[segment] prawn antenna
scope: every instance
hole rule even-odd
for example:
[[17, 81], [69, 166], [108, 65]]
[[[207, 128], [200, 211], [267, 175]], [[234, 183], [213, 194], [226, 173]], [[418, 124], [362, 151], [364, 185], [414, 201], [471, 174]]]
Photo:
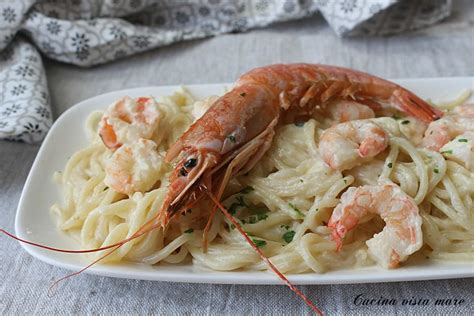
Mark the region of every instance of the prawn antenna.
[[[22, 243], [31, 245], [40, 248], [56, 252], [67, 253], [90, 253], [97, 252], [113, 248], [124, 244], [134, 239], [139, 237], [144, 234], [157, 227], [157, 226], [153, 225], [151, 229], [147, 229], [141, 233], [139, 229], [139, 231], [130, 237], [119, 242], [110, 245], [92, 249], [80, 250], [74, 250], [57, 248], [48, 246], [30, 241], [20, 238], [9, 232], [3, 229], [0, 229], [0, 232]], [[135, 234], [140, 233], [137, 235]]]
[[322, 316], [323, 314], [308, 297], [307, 297], [295, 286], [288, 280], [259, 248], [255, 244], [242, 227], [226, 209], [208, 189], [206, 191], [208, 195], [215, 204], [222, 212], [231, 223], [235, 226], [245, 239], [250, 246], [256, 251], [261, 258], [280, 279], [294, 292], [315, 312], [319, 315]]
[[80, 274], [107, 257], [113, 253], [117, 250], [122, 246], [130, 241], [139, 237], [161, 226], [161, 224], [157, 223], [153, 224], [153, 219], [146, 223], [136, 232], [132, 236], [114, 244], [98, 248], [85, 250], [70, 250], [51, 247], [37, 243], [33, 242], [20, 238], [9, 232], [3, 229], [0, 229], [0, 232], [20, 242], [24, 243], [40, 248], [46, 249], [52, 251], [66, 253], [89, 253], [112, 249], [108, 252], [92, 262], [80, 270], [69, 274], [64, 276], [57, 280], [52, 283], [48, 290], [48, 297], [54, 297], [54, 290], [59, 283], [71, 277], [76, 276]]
[[90, 263], [86, 266], [80, 270], [69, 274], [64, 276], [57, 280], [52, 283], [48, 290], [48, 297], [52, 298], [55, 294], [54, 290], [58, 285], [61, 282], [67, 279], [80, 274], [88, 269], [105, 258], [110, 255], [121, 247], [123, 244], [115, 247], [115, 248], [108, 252], [104, 255]]

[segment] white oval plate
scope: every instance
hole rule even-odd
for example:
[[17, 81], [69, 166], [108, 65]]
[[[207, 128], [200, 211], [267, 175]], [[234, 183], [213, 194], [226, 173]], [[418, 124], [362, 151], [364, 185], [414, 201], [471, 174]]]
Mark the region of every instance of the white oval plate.
[[[79, 245], [64, 233], [58, 230], [50, 213], [50, 206], [61, 199], [58, 188], [52, 181], [52, 176], [55, 171], [64, 169], [67, 159], [76, 151], [87, 145], [87, 139], [84, 125], [88, 114], [95, 110], [102, 109], [115, 100], [125, 95], [136, 97], [146, 95], [160, 96], [172, 94], [179, 86], [161, 86], [140, 88], [117, 91], [94, 97], [84, 101], [70, 108], [57, 119], [41, 146], [25, 184], [18, 207], [15, 226], [18, 237], [54, 247], [70, 249], [79, 249]], [[249, 271], [218, 272], [195, 267], [191, 265], [162, 265], [148, 266], [140, 264], [127, 263], [127, 264], [104, 265], [98, 264], [88, 269], [86, 273], [122, 278], [180, 282], [235, 284], [281, 284], [280, 280], [270, 272]], [[399, 269], [387, 270], [376, 267], [352, 270], [335, 271], [322, 274], [309, 273], [287, 276], [294, 284], [335, 284], [381, 282], [470, 277], [474, 277], [474, 263], [465, 262], [459, 263], [428, 261], [421, 264], [405, 265]], [[474, 89], [474, 77], [461, 77], [459, 78], [442, 78], [395, 80], [400, 84], [413, 91], [422, 97], [438, 101], [453, 99], [464, 89]], [[33, 256], [52, 265], [76, 271], [84, 267], [89, 261], [83, 255], [59, 253], [38, 248], [22, 243], [23, 248]], [[222, 94], [227, 84], [209, 84], [205, 85], [192, 85], [187, 87], [198, 99], [213, 94]]]

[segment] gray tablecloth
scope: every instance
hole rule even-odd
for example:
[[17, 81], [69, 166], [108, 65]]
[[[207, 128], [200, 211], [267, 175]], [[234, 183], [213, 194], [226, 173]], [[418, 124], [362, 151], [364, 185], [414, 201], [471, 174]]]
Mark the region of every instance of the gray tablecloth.
[[[91, 69], [81, 69], [67, 65], [45, 61], [55, 118], [78, 101], [106, 92], [125, 88], [155, 85], [229, 82], [248, 69], [270, 63], [303, 61], [333, 64], [357, 68], [388, 78], [447, 76], [474, 76], [474, 1], [455, 1], [453, 16], [439, 25], [410, 34], [385, 38], [338, 39], [322, 20], [312, 19], [280, 24], [243, 34], [234, 34], [178, 44]], [[179, 284], [106, 278], [83, 274], [66, 282], [52, 299], [46, 295], [51, 281], [65, 275], [67, 271], [47, 265], [26, 254], [16, 242], [0, 236], [0, 314], [68, 314], [72, 313], [137, 314], [310, 314], [305, 305], [284, 286], [247, 286]], [[353, 285], [302, 286], [302, 291], [316, 302], [325, 313], [345, 315], [419, 314], [472, 315], [474, 311], [473, 279]], [[39, 147], [21, 143], [0, 142], [0, 227], [13, 231], [15, 212], [24, 182]], [[361, 298], [376, 299], [382, 298], [397, 299], [396, 306], [360, 306], [355, 299], [359, 294]], [[434, 300], [439, 298], [465, 300], [460, 306], [439, 307], [434, 305]], [[402, 299], [430, 299], [429, 305], [402, 305]]]

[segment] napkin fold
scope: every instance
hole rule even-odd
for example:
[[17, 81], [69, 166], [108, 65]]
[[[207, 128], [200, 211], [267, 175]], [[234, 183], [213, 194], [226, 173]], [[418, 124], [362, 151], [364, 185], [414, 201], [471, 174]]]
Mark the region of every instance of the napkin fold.
[[371, 35], [385, 35], [399, 33], [430, 25], [448, 17], [451, 11], [451, 0], [227, 0], [50, 0], [43, 1], [29, 0], [0, 1], [0, 109], [0, 139], [16, 140], [31, 143], [41, 142], [53, 122], [42, 57], [86, 67], [104, 63], [158, 47], [185, 40], [203, 38], [229, 32], [240, 32], [278, 22], [292, 20], [310, 16], [319, 11], [338, 36]]

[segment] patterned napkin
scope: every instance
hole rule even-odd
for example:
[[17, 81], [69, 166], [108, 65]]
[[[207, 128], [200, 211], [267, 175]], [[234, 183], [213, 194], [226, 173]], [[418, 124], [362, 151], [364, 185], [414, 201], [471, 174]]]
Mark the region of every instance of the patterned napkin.
[[308, 17], [319, 11], [339, 36], [359, 35], [383, 35], [403, 32], [432, 24], [448, 16], [451, 10], [451, 0], [229, 0], [14, 0], [0, 0], [0, 139], [19, 140], [29, 143], [38, 143], [43, 139], [52, 123], [52, 117], [45, 74], [40, 53], [48, 58], [85, 67], [103, 63], [178, 41], [201, 38], [223, 33], [244, 31], [253, 28], [266, 26], [271, 23]]

